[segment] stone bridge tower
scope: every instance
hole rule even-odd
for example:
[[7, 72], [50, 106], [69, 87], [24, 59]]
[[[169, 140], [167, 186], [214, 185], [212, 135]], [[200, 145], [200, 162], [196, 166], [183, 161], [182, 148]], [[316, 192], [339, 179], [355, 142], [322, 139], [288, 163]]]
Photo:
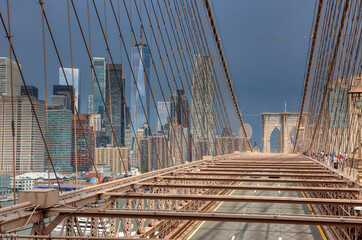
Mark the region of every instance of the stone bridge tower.
[[[283, 113], [272, 113], [267, 112], [261, 113], [262, 119], [262, 152], [266, 153], [270, 153], [271, 149], [270, 148], [270, 138], [273, 131], [277, 128], [279, 131], [278, 145], [279, 145], [281, 153], [291, 153], [293, 150], [292, 138], [295, 137], [296, 130], [298, 122], [299, 113], [282, 112]], [[304, 120], [309, 114], [304, 114]]]

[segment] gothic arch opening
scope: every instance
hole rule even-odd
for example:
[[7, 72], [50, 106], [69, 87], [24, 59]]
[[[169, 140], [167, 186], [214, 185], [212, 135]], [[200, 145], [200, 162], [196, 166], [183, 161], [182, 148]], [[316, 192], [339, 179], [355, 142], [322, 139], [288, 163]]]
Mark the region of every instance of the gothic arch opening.
[[293, 127], [289, 134], [290, 141], [292, 145], [293, 147], [295, 143], [296, 134], [297, 132], [296, 127]]
[[281, 133], [279, 129], [280, 128], [275, 127], [272, 132], [270, 136], [270, 152], [273, 153], [280, 153], [282, 150], [281, 145], [282, 147], [281, 137]]
[[[293, 129], [298, 125], [299, 113], [292, 113], [288, 112], [276, 113], [264, 112], [266, 113], [261, 113], [262, 119], [262, 151], [267, 153], [272, 152], [289, 153], [293, 151], [293, 146], [295, 139], [295, 134], [296, 130]], [[309, 117], [308, 113], [303, 114], [304, 119]], [[299, 140], [302, 138], [300, 137], [298, 141], [300, 144]], [[305, 123], [305, 119], [303, 122]], [[275, 133], [272, 131], [276, 131]]]

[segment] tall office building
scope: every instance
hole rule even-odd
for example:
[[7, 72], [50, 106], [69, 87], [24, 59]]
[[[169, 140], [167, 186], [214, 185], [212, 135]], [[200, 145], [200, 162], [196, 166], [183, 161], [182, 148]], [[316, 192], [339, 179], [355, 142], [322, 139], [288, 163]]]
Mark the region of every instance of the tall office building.
[[93, 113], [93, 95], [88, 95], [88, 101], [87, 105], [88, 113]]
[[[11, 96], [11, 84], [10, 59], [6, 57], [0, 57], [0, 96]], [[16, 96], [20, 95], [21, 91], [21, 79], [20, 70], [19, 70], [15, 61], [12, 61], [12, 70], [13, 90], [13, 95]]]
[[[214, 85], [213, 62], [213, 57], [206, 55], [199, 55], [194, 55], [194, 68], [192, 86], [192, 97], [193, 99], [191, 113], [194, 120], [194, 124], [192, 128], [192, 134], [196, 145], [199, 144], [200, 154], [196, 157], [201, 159], [205, 154], [213, 155], [214, 153], [214, 137], [215, 131], [214, 100]], [[196, 154], [193, 154], [193, 160], [200, 160], [195, 158]], [[206, 154], [205, 151], [205, 145], [208, 145], [207, 149]]]
[[169, 166], [173, 166], [176, 165], [181, 164], [187, 161], [190, 161], [191, 155], [191, 143], [190, 132], [188, 128], [185, 128], [180, 125], [174, 124], [173, 124], [172, 128], [170, 131], [170, 141], [171, 161]]
[[[150, 77], [150, 51], [147, 45], [143, 44], [136, 44], [132, 49], [132, 69], [135, 76], [131, 75], [131, 112], [131, 118], [136, 131], [144, 124], [147, 123], [146, 119], [146, 115], [149, 116], [150, 114], [150, 100], [149, 102], [150, 95], [150, 91], [146, 76]], [[132, 140], [135, 137], [132, 131]], [[143, 108], [144, 107], [146, 112], [145, 113]], [[142, 108], [142, 103], [144, 104]]]
[[[51, 99], [52, 106], [60, 108], [64, 108], [67, 109], [68, 103], [69, 100], [67, 96], [61, 95], [53, 95], [52, 94]], [[68, 110], [72, 111], [69, 109], [68, 109]]]
[[111, 143], [111, 142], [110, 138], [106, 136], [106, 132], [104, 131], [97, 131], [96, 134], [96, 147], [106, 147], [110, 145]]
[[[133, 150], [131, 151], [130, 156], [130, 167], [133, 168], [141, 168], [145, 165], [141, 162], [146, 161], [142, 159], [145, 157], [143, 157], [141, 143], [140, 139], [145, 138], [147, 137], [145, 136], [144, 135], [144, 130], [142, 129], [138, 129], [136, 134], [138, 137], [138, 141], [135, 140], [132, 144], [131, 146]], [[144, 147], [143, 148], [144, 150]]]
[[142, 141], [145, 141], [148, 139], [148, 136], [151, 136], [151, 130], [149, 125], [147, 124], [143, 124], [142, 127], [141, 125], [137, 131], [138, 140], [137, 142], [135, 138], [133, 144], [133, 149], [131, 152], [130, 166], [134, 168], [142, 168], [147, 167], [145, 162], [146, 162], [144, 155], [145, 148], [145, 143], [142, 143]]
[[53, 100], [53, 96], [65, 96], [66, 98], [66, 109], [71, 110], [73, 114], [75, 113], [74, 110], [74, 104], [72, 100], [73, 91], [73, 87], [72, 86], [60, 85], [54, 85], [53, 88], [52, 105], [58, 105], [62, 103], [59, 103], [64, 101], [64, 98], [60, 98], [54, 97], [54, 103]]
[[128, 157], [129, 151], [128, 153], [128, 148], [124, 147], [122, 147], [118, 149], [118, 147], [106, 146], [108, 147], [99, 147], [95, 148], [95, 159], [97, 164], [101, 163], [109, 165], [111, 168], [113, 175], [114, 176], [120, 173], [126, 174], [126, 171], [124, 167], [126, 167], [128, 171]]
[[191, 138], [189, 128], [189, 108], [187, 98], [184, 90], [178, 89], [171, 95], [170, 100], [170, 117], [168, 125], [164, 126], [168, 129], [168, 133], [170, 144], [171, 157], [169, 161], [169, 166], [180, 164], [183, 162], [190, 161], [191, 152], [190, 151], [190, 140]]
[[[37, 100], [38, 98], [38, 88], [37, 88], [34, 86], [27, 86], [27, 88], [29, 92], [30, 96], [35, 97]], [[23, 95], [27, 96], [27, 92], [24, 86], [21, 86], [21, 95]]]
[[[167, 167], [168, 163], [168, 155], [167, 140], [163, 134], [159, 133], [152, 136], [139, 136], [139, 142], [142, 155], [141, 156], [137, 155], [139, 163], [143, 172], [156, 170]], [[137, 165], [131, 167], [138, 167]]]
[[[91, 156], [94, 156], [94, 142], [93, 138], [94, 136], [93, 132], [93, 128], [89, 126], [89, 114], [79, 114], [80, 121], [84, 129], [85, 137], [84, 136], [77, 116], [73, 114], [72, 117], [72, 140], [71, 163], [74, 172], [76, 168], [76, 161], [78, 164], [78, 171], [83, 171], [87, 172], [92, 167]], [[90, 148], [90, 152], [87, 146], [87, 141]], [[76, 124], [76, 129], [75, 127]]]
[[169, 117], [168, 114], [170, 111], [170, 102], [157, 101], [157, 109], [159, 116], [158, 118], [157, 116], [157, 132], [161, 131], [162, 133], [162, 129], [168, 121]]
[[152, 171], [168, 167], [169, 156], [168, 147], [168, 143], [167, 139], [164, 134], [158, 133], [152, 136], [148, 136], [148, 146], [149, 144], [148, 151], [148, 161], [147, 166], [148, 164], [148, 169]]
[[101, 114], [96, 114], [98, 113], [92, 114], [94, 113], [89, 113], [89, 125], [96, 131], [102, 131], [102, 125]]
[[[106, 103], [109, 114], [112, 112], [112, 124], [114, 132], [118, 142], [119, 146], [125, 146], [125, 108], [123, 99], [122, 94], [124, 94], [124, 79], [122, 79], [122, 68], [121, 64], [107, 64], [106, 81]], [[106, 134], [112, 139], [113, 137], [113, 146], [117, 146], [114, 137], [112, 133], [109, 119], [105, 116], [105, 126]]]
[[[72, 147], [71, 142], [72, 136], [72, 114], [71, 110], [66, 109], [63, 107], [56, 107], [50, 106], [48, 109], [48, 127], [49, 131], [47, 134], [47, 138], [49, 141], [48, 147], [56, 172], [62, 173], [69, 174], [73, 172], [73, 168], [71, 166], [71, 151]], [[46, 153], [45, 158], [44, 167], [46, 171], [48, 168], [48, 159]], [[51, 165], [50, 170], [52, 171]]]
[[179, 89], [174, 92], [174, 93], [170, 98], [171, 117], [170, 122], [173, 124], [180, 125], [185, 128], [190, 128], [189, 123], [189, 107], [187, 98], [185, 94], [185, 90]]
[[131, 133], [132, 131], [130, 122], [130, 118], [128, 113], [132, 113], [129, 110], [129, 106], [125, 107], [125, 139], [125, 145], [130, 151], [132, 148], [132, 138], [131, 140], [132, 135]]
[[[14, 96], [14, 106], [15, 144], [16, 159], [15, 157], [16, 167], [15, 171], [19, 174], [29, 172], [36, 172], [43, 171], [44, 167], [44, 144], [34, 115], [29, 100], [27, 96]], [[13, 152], [12, 129], [12, 111], [11, 96], [2, 96], [0, 99], [0, 152], [0, 173], [12, 173], [13, 169]], [[45, 130], [45, 102], [34, 98], [32, 100], [41, 128]]]
[[[101, 114], [102, 118], [103, 120], [105, 112], [104, 109], [104, 104], [102, 100], [102, 94], [105, 99], [106, 95], [106, 63], [105, 58], [94, 57], [93, 60], [94, 71], [93, 73], [94, 101], [94, 105], [95, 113], [97, 113]], [[92, 108], [92, 113], [93, 111], [93, 106]], [[98, 85], [99, 82], [99, 87]]]
[[171, 157], [172, 162], [169, 164], [175, 165], [180, 164], [185, 161], [190, 161], [191, 155], [191, 138], [190, 133], [189, 108], [188, 101], [184, 90], [178, 88], [170, 98], [171, 111], [170, 128], [169, 132], [170, 138]]
[[[59, 68], [59, 85], [63, 85], [67, 86], [67, 84], [66, 80], [67, 79], [69, 85], [70, 85], [74, 86], [75, 102], [75, 104], [74, 104], [78, 111], [79, 112], [81, 112], [80, 109], [81, 104], [80, 103], [81, 80], [80, 77], [80, 70], [77, 68], [64, 68], [64, 70], [64, 74], [63, 72], [62, 68]], [[66, 75], [66, 78], [65, 80], [65, 77]]]

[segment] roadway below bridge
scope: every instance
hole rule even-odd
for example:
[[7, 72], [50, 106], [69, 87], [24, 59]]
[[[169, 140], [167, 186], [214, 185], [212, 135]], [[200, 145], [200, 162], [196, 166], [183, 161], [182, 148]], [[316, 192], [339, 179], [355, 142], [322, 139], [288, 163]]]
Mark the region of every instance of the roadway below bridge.
[[[209, 222], [202, 222], [194, 232], [190, 235], [189, 239], [195, 240], [199, 239], [208, 240], [222, 239], [233, 240], [292, 240], [321, 240], [326, 239], [323, 234], [320, 226], [297, 225], [275, 224], [256, 223], [234, 222]], [[256, 202], [246, 202], [242, 203], [238, 202], [221, 202], [215, 210], [217, 212], [261, 213], [286, 214], [304, 214], [309, 215], [313, 214], [309, 205], [305, 204], [288, 204], [270, 203], [268, 204]], [[304, 198], [303, 193], [295, 191], [275, 191], [253, 190], [233, 190], [230, 195], [255, 196], [286, 197], [297, 197]], [[276, 186], [298, 186], [294, 183], [283, 183], [255, 182], [244, 182], [240, 185]]]

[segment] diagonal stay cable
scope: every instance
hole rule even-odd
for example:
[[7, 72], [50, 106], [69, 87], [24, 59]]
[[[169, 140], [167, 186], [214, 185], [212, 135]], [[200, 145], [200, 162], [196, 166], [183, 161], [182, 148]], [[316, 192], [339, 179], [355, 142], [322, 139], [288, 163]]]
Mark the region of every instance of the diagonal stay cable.
[[[58, 186], [59, 186], [60, 192], [62, 192], [60, 183], [56, 173], [54, 165], [52, 159], [50, 155], [49, 149], [43, 132], [33, 103], [31, 97], [29, 90], [25, 81], [23, 73], [20, 67], [20, 65], [16, 54], [12, 43], [11, 45], [11, 50], [14, 57], [24, 86], [27, 93], [28, 98], [31, 106], [32, 111], [36, 120], [37, 125], [39, 129], [42, 139], [46, 149], [46, 151], [56, 178]], [[1, 11], [0, 13], [0, 18], [3, 25], [3, 27], [7, 36], [9, 35], [8, 32], [7, 28], [5, 23]]]

